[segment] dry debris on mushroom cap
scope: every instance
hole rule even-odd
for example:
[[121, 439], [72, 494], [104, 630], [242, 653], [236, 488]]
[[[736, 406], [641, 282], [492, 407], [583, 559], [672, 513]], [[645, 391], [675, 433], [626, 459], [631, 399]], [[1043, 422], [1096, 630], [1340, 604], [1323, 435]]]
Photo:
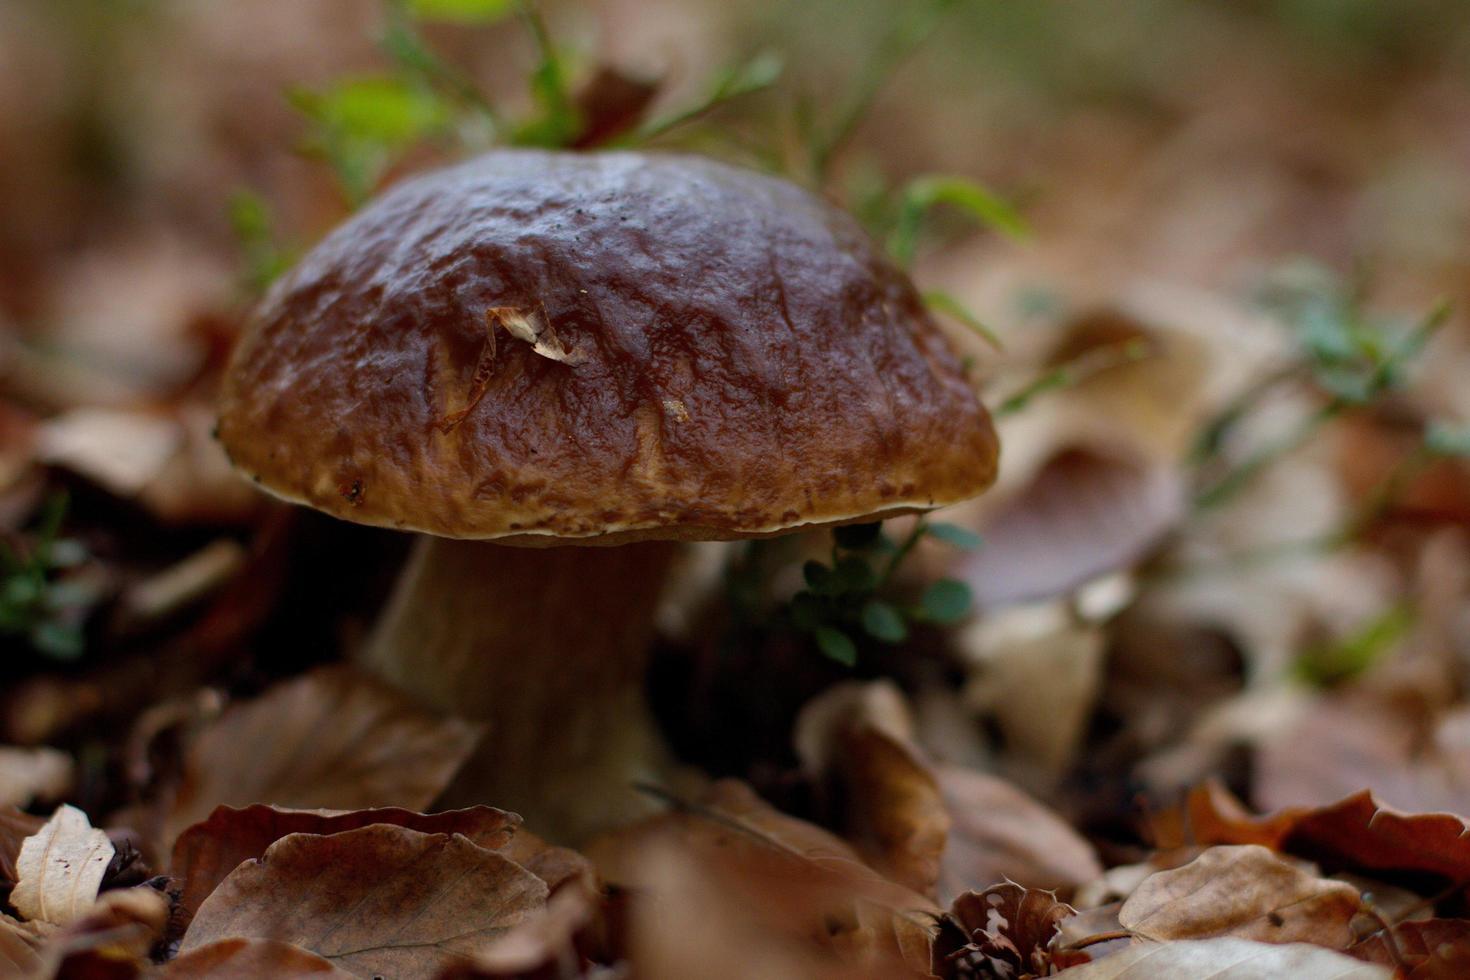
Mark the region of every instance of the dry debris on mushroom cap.
[[274, 493], [350, 520], [461, 538], [494, 538], [517, 544], [564, 544], [562, 539], [737, 538], [942, 506], [980, 493], [994, 478], [997, 442], [989, 420], [913, 287], [847, 215], [789, 182], [695, 157], [627, 152], [599, 154], [500, 151], [398, 185], [331, 234], [267, 297], [238, 347], [224, 387], [220, 436], [238, 467]]

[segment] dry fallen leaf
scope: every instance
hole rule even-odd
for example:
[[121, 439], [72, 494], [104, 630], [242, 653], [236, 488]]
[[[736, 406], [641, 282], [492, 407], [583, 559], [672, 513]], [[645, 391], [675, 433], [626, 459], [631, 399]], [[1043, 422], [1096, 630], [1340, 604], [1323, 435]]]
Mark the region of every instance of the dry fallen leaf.
[[969, 584], [980, 609], [1060, 597], [1098, 577], [1128, 567], [1153, 548], [1184, 514], [1184, 493], [1177, 465], [1150, 462], [1127, 453], [1075, 447], [1058, 452], [1036, 475], [1033, 481], [978, 525], [986, 545], [959, 558], [950, 573]]
[[[845, 842], [818, 827], [776, 811], [741, 783], [729, 779], [713, 785], [703, 800], [594, 841], [587, 851], [607, 880], [632, 891], [638, 898], [634, 941], [635, 967], [656, 976], [676, 976], [693, 964], [687, 957], [699, 942], [736, 946], [752, 943], [785, 951], [766, 950], [782, 967], [771, 966], [772, 975], [794, 976], [791, 956], [806, 969], [835, 971], [844, 976], [871, 970], [927, 969], [931, 924], [939, 910], [924, 897], [876, 873]], [[701, 911], [698, 922], [687, 918], [695, 907]]]
[[186, 922], [221, 881], [243, 861], [259, 858], [273, 842], [294, 833], [330, 835], [381, 823], [401, 826], [425, 833], [459, 834], [479, 846], [496, 851], [510, 843], [520, 818], [487, 806], [434, 814], [423, 814], [398, 808], [382, 808], [343, 812], [287, 809], [258, 803], [241, 809], [220, 806], [206, 820], [187, 829], [175, 842], [170, 870], [183, 884], [179, 904]]
[[438, 976], [436, 980], [530, 980], [543, 977], [570, 980], [596, 975], [579, 950], [579, 941], [593, 924], [595, 916], [593, 898], [588, 892], [568, 889], [552, 895], [545, 913], [531, 918], [510, 930], [473, 957], [451, 964]]
[[432, 715], [380, 684], [343, 666], [318, 670], [272, 688], [255, 700], [234, 705], [199, 736], [186, 755], [184, 778], [166, 822], [163, 842], [168, 845], [187, 827], [206, 818], [218, 805], [241, 806], [264, 802], [285, 807], [351, 810], [390, 806], [424, 810], [444, 788], [477, 743], [478, 729], [466, 722]]
[[[1470, 814], [1470, 755], [1456, 726], [1465, 716], [1450, 714], [1439, 724], [1420, 706], [1411, 709], [1365, 691], [1318, 699], [1309, 705], [1295, 724], [1262, 741], [1256, 755], [1253, 800], [1265, 809], [1327, 805], [1366, 787], [1392, 806], [1417, 812], [1442, 811]], [[1312, 745], [1312, 752], [1301, 752], [1302, 745]]]
[[1212, 939], [1136, 945], [1092, 962], [1064, 970], [1057, 975], [1072, 980], [1276, 980], [1392, 980], [1392, 971], [1353, 959], [1337, 952], [1308, 944], [1266, 944], [1233, 937], [1220, 937]]
[[39, 434], [38, 453], [43, 461], [69, 469], [92, 480], [116, 495], [125, 498], [133, 497], [161, 472], [167, 462], [183, 442], [185, 432], [173, 418], [152, 412], [86, 407], [72, 409], [43, 423]]
[[941, 861], [939, 892], [941, 901], [950, 900], [980, 883], [1010, 880], [1035, 889], [1069, 890], [1100, 876], [1104, 871], [1092, 846], [1063, 819], [1041, 803], [1005, 781], [994, 776], [954, 766], [938, 766], [935, 772], [953, 823]]
[[1351, 920], [1361, 909], [1361, 896], [1351, 885], [1314, 876], [1285, 861], [1262, 846], [1246, 845], [1212, 847], [1184, 867], [1155, 873], [1143, 881], [1122, 906], [1118, 920], [1127, 929], [1144, 938], [1157, 940], [1198, 939], [1229, 936], [1274, 943], [1307, 942], [1339, 950], [1352, 943]]
[[50, 820], [23, 843], [16, 863], [17, 879], [10, 897], [11, 904], [27, 919], [64, 925], [86, 914], [91, 908], [115, 851], [105, 832], [92, 828], [85, 813], [75, 807], [64, 805], [57, 809]]
[[0, 746], [0, 806], [25, 806], [38, 798], [53, 800], [66, 794], [72, 783], [74, 766], [71, 756], [58, 750], [44, 747], [26, 748]]
[[1411, 968], [1407, 976], [1412, 980], [1457, 980], [1470, 974], [1470, 921], [1462, 919], [1430, 919], [1398, 923], [1391, 928], [1391, 938], [1381, 929], [1352, 946], [1346, 951], [1355, 958], [1389, 967], [1404, 965]]
[[1186, 803], [1189, 827], [1197, 842], [1204, 844], [1258, 844], [1316, 861], [1331, 870], [1429, 873], [1455, 882], [1470, 880], [1470, 825], [1464, 818], [1448, 813], [1409, 814], [1380, 804], [1370, 791], [1360, 792], [1328, 806], [1313, 808], [1291, 808], [1257, 818], [1218, 783], [1209, 783], [1191, 792]]
[[[698, 977], [707, 980], [887, 980], [928, 974], [897, 961], [890, 952], [849, 943], [840, 949], [835, 943], [872, 927], [850, 905], [843, 907], [828, 900], [822, 908], [842, 910], [827, 921], [842, 935], [833, 938], [809, 931], [813, 923], [800, 911], [808, 890], [794, 900], [782, 893], [783, 879], [760, 861], [738, 878], [731, 878], [731, 869], [712, 866], [674, 841], [646, 841], [640, 852], [642, 883], [629, 902], [626, 959], [631, 975], [658, 978]], [[793, 922], [780, 919], [796, 911]]]
[[44, 969], [45, 963], [41, 950], [47, 932], [55, 928], [45, 923], [23, 922], [0, 912], [0, 975], [27, 978], [38, 974]]
[[13, 885], [17, 876], [16, 861], [25, 840], [39, 830], [45, 823], [45, 819], [25, 813], [12, 806], [0, 806], [0, 897], [4, 897]]
[[1050, 947], [1062, 921], [1076, 912], [1049, 891], [1031, 890], [1009, 882], [978, 891], [970, 891], [958, 897], [941, 923], [933, 954], [933, 972], [942, 978], [1046, 976], [1055, 964]]
[[336, 967], [328, 960], [292, 944], [276, 940], [236, 938], [221, 940], [201, 946], [170, 961], [160, 972], [160, 980], [255, 980], [266, 976], [274, 980], [344, 980], [354, 975]]
[[50, 937], [42, 950], [43, 956], [49, 956], [59, 977], [101, 977], [126, 976], [129, 968], [140, 972], [147, 966], [149, 953], [162, 937], [168, 916], [169, 903], [161, 893], [147, 886], [106, 891], [85, 914]]
[[978, 619], [955, 636], [955, 645], [969, 672], [963, 699], [972, 710], [992, 716], [1000, 728], [1012, 755], [1018, 758], [1017, 777], [1024, 771], [1038, 780], [1056, 780], [1072, 765], [1093, 712], [1101, 684], [1105, 636], [1097, 625], [1077, 622], [1068, 604], [1058, 601], [1041, 605], [1014, 607]]
[[816, 784], [819, 795], [830, 804], [831, 819], [870, 865], [890, 878], [925, 895], [933, 896], [940, 871], [940, 859], [952, 823], [933, 772], [911, 741], [912, 724], [902, 694], [889, 682], [837, 685], [805, 706], [796, 721], [794, 740], [805, 771]]
[[458, 957], [471, 956], [510, 929], [544, 909], [548, 893], [546, 883], [501, 854], [476, 845], [458, 834], [427, 834], [397, 826], [379, 824], [331, 835], [293, 834], [274, 842], [259, 859], [245, 862], [233, 871], [201, 905], [182, 941], [181, 954], [224, 938], [290, 938], [297, 944], [360, 976], [432, 977]]
[[509, 842], [497, 847], [501, 853], [544, 881], [552, 894], [564, 890], [578, 890], [587, 895], [596, 894], [600, 889], [595, 868], [589, 860], [580, 853], [571, 849], [552, 845], [530, 831], [518, 828]]

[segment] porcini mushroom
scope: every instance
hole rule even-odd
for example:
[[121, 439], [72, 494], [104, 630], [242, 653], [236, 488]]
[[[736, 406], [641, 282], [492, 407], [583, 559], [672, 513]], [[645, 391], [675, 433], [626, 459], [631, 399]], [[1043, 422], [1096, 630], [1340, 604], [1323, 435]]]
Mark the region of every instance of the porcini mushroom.
[[869, 521], [938, 507], [979, 494], [993, 479], [998, 447], [989, 419], [910, 283], [849, 216], [789, 182], [701, 158], [664, 154], [499, 151], [399, 184], [330, 234], [269, 292], [238, 343], [223, 388], [219, 436], [238, 468], [272, 493], [346, 520], [413, 531], [422, 536], [361, 660], [422, 703], [487, 722], [486, 746], [462, 779], [484, 801], [521, 811], [538, 830], [572, 839], [631, 812], [630, 782], [656, 774], [660, 746], [640, 701], [654, 606], [674, 541], [773, 536], [816, 525]]

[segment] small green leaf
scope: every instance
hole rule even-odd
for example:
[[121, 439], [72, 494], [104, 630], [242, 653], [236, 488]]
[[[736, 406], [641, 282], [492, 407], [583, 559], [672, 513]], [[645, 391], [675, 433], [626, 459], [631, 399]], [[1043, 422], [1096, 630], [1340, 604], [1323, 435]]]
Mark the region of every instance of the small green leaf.
[[515, 0], [405, 0], [408, 11], [414, 16], [423, 20], [462, 23], [488, 23], [502, 18], [513, 12], [516, 6]]
[[716, 92], [717, 99], [723, 101], [760, 90], [773, 84], [778, 80], [784, 69], [784, 60], [780, 52], [772, 49], [764, 49], [729, 72], [719, 80]]
[[848, 550], [865, 550], [877, 544], [882, 532], [882, 522], [845, 525], [834, 529], [833, 533], [835, 541], [838, 547]]
[[982, 539], [980, 535], [966, 528], [954, 524], [943, 522], [932, 522], [927, 524], [927, 531], [929, 535], [951, 546], [964, 551], [972, 551], [981, 547]]
[[1425, 448], [1435, 455], [1448, 456], [1470, 457], [1470, 425], [1457, 426], [1442, 422], [1437, 422], [1430, 425], [1425, 435]]
[[908, 630], [901, 614], [890, 604], [874, 598], [863, 605], [861, 616], [862, 626], [867, 633], [875, 638], [888, 643], [899, 643], [907, 638]]
[[901, 264], [907, 265], [914, 257], [922, 224], [929, 212], [938, 206], [945, 205], [960, 209], [985, 226], [1016, 239], [1025, 239], [1030, 234], [1024, 220], [1011, 205], [993, 192], [975, 182], [963, 177], [944, 175], [930, 175], [915, 178], [904, 189], [895, 228], [889, 239], [889, 250]]
[[866, 559], [856, 556], [846, 556], [839, 560], [833, 571], [831, 587], [835, 594], [842, 594], [869, 591], [876, 585], [876, 576]]
[[945, 579], [933, 583], [925, 591], [921, 600], [921, 608], [924, 618], [932, 622], [943, 625], [953, 624], [965, 618], [970, 613], [972, 602], [972, 594], [970, 588], [962, 582], [951, 579]]
[[290, 94], [291, 102], [302, 112], [320, 124], [329, 135], [352, 139], [370, 141], [392, 147], [405, 146], [444, 127], [449, 119], [449, 112], [441, 100], [430, 91], [392, 77], [366, 77], [344, 80], [320, 92], [297, 90]]
[[848, 667], [856, 665], [857, 653], [856, 647], [850, 637], [836, 628], [824, 625], [817, 627], [813, 634], [818, 647], [824, 655]]

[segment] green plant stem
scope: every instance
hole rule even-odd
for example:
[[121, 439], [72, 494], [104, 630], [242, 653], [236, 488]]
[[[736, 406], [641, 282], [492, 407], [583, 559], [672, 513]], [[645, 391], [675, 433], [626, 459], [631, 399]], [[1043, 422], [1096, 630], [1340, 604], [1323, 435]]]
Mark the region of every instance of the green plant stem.
[[382, 43], [395, 61], [419, 75], [421, 79], [432, 87], [440, 88], [461, 104], [480, 114], [496, 134], [503, 132], [503, 118], [494, 104], [465, 74], [436, 55], [419, 32], [403, 0], [390, 0], [388, 7], [388, 28]]
[[1300, 380], [1307, 375], [1307, 367], [1299, 362], [1294, 362], [1275, 369], [1253, 383], [1237, 395], [1204, 426], [1191, 451], [1191, 460], [1197, 464], [1202, 463], [1218, 454], [1229, 433], [1250, 411], [1260, 400], [1281, 384], [1291, 380]]
[[937, 30], [943, 14], [958, 0], [932, 0], [916, 13], [913, 4], [900, 21], [888, 34], [865, 66], [858, 79], [856, 92], [825, 136], [815, 137], [811, 157], [812, 171], [818, 183], [824, 183], [829, 174], [834, 158], [850, 139], [871, 108], [890, 77]]
[[1329, 422], [1338, 417], [1348, 408], [1350, 403], [1344, 398], [1336, 397], [1304, 419], [1293, 431], [1253, 453], [1223, 476], [1196, 494], [1193, 503], [1196, 510], [1208, 510], [1224, 504], [1244, 489], [1264, 470], [1279, 459], [1303, 445]]
[[1024, 409], [1037, 397], [1048, 392], [1070, 388], [1106, 370], [1143, 359], [1150, 353], [1150, 346], [1140, 338], [1091, 349], [1039, 376], [1002, 401], [992, 413], [995, 418], [1003, 418]]
[[917, 520], [911, 531], [897, 547], [890, 557], [878, 579], [875, 592], [888, 585], [902, 563], [908, 555], [917, 545], [927, 531], [927, 523], [922, 518]]

